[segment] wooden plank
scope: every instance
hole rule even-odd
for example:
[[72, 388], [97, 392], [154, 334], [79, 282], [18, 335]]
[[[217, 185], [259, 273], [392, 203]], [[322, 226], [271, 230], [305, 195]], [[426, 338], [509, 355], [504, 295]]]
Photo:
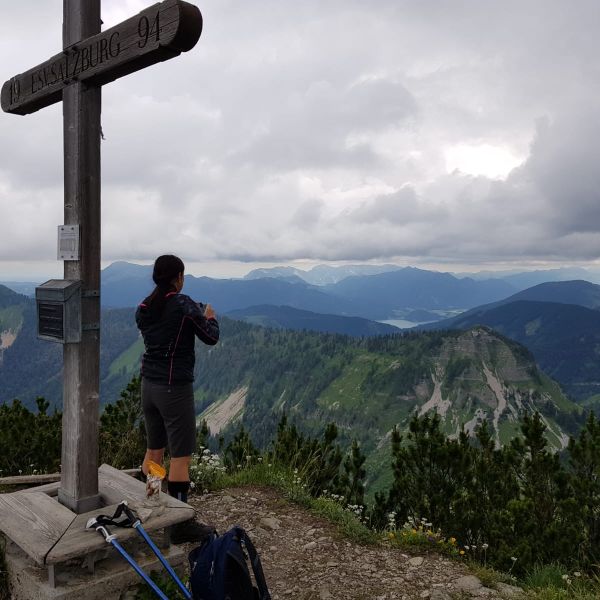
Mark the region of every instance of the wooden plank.
[[[49, 474], [25, 475], [3, 477], [0, 479], [0, 485], [4, 485], [8, 486], [13, 485], [22, 485], [37, 484], [38, 488], [30, 488], [26, 490], [19, 490], [22, 491], [37, 491], [43, 487], [41, 484], [45, 484], [60, 481], [61, 475], [60, 473], [53, 473]], [[134, 469], [122, 469], [121, 471], [130, 475], [134, 475], [140, 471], [136, 468]]]
[[[107, 464], [103, 464], [99, 469], [99, 487], [101, 498], [105, 504], [119, 503], [124, 500], [136, 503], [143, 503], [146, 499], [146, 487], [144, 483]], [[194, 516], [193, 508], [189, 505], [180, 501], [165, 493], [161, 493], [161, 503], [168, 508], [173, 508], [184, 509], [190, 511], [189, 518]]]
[[6, 112], [23, 115], [31, 113], [62, 100], [62, 90], [75, 81], [99, 86], [151, 65], [174, 57], [193, 48], [202, 33], [202, 15], [196, 6], [180, 0], [165, 0], [146, 9], [135, 16], [105, 31], [89, 37], [81, 37], [58, 54], [41, 64], [6, 81], [2, 87], [1, 98], [2, 109]]
[[33, 493], [15, 492], [15, 493], [0, 495], [0, 529], [39, 564], [43, 566], [46, 555], [57, 542], [73, 522], [75, 515], [68, 509], [43, 492]]
[[60, 485], [60, 481], [57, 481], [42, 485], [41, 485], [26, 489], [20, 491], [24, 493], [34, 493], [41, 492], [53, 497], [57, 496]]
[[143, 482], [128, 475], [124, 475], [118, 470], [108, 465], [104, 464], [98, 469], [99, 486], [99, 490], [103, 504], [117, 504], [124, 500], [136, 502], [140, 502], [145, 499], [146, 487]]
[[18, 485], [41, 484], [53, 482], [60, 480], [60, 473], [54, 473], [52, 474], [48, 474], [28, 475], [4, 477], [0, 478], [0, 485]]

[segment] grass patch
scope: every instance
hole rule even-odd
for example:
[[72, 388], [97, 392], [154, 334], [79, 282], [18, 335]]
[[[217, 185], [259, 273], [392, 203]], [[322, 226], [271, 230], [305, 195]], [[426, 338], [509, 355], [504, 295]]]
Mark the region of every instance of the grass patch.
[[484, 586], [490, 588], [495, 589], [498, 583], [502, 583], [510, 585], [516, 585], [515, 582], [510, 575], [496, 570], [492, 568], [473, 561], [468, 561], [469, 570], [477, 577], [478, 577]]
[[509, 443], [515, 437], [520, 434], [520, 426], [518, 422], [511, 421], [507, 420], [502, 420], [499, 424], [499, 435], [501, 444], [505, 445]]
[[379, 536], [365, 525], [352, 513], [333, 500], [325, 498], [311, 498], [308, 507], [312, 513], [324, 518], [335, 524], [344, 536], [352, 541], [361, 545], [373, 545], [379, 540]]
[[534, 568], [520, 583], [526, 592], [526, 597], [530, 600], [597, 600], [600, 596], [600, 583], [597, 578], [592, 579], [576, 572], [570, 572], [557, 563]]
[[[177, 585], [169, 575], [163, 572], [157, 571], [152, 571], [149, 576], [155, 584], [161, 589], [170, 600], [185, 600], [185, 597]], [[151, 590], [149, 586], [145, 583], [141, 583], [137, 585], [136, 590], [135, 600], [155, 600], [156, 596], [155, 592]], [[179, 578], [185, 586], [189, 578], [186, 576]]]
[[526, 590], [525, 598], [528, 600], [598, 600], [600, 597], [600, 588], [585, 590], [587, 589], [562, 589], [550, 587], [533, 590]]
[[364, 396], [362, 385], [368, 374], [372, 364], [378, 359], [374, 356], [366, 354], [357, 357], [345, 367], [341, 375], [337, 377], [319, 397], [317, 403], [320, 407], [330, 410], [335, 409], [343, 411], [354, 409], [363, 405]]
[[109, 376], [122, 375], [122, 374], [131, 373], [139, 368], [141, 357], [144, 351], [144, 343], [141, 337], [117, 357], [111, 364], [109, 368]]

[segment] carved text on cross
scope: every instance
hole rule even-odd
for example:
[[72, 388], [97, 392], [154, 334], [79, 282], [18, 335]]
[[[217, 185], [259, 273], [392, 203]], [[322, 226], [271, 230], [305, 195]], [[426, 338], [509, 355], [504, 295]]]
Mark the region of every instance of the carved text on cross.
[[169, 59], [192, 48], [198, 40], [202, 30], [202, 19], [197, 8], [189, 3], [173, 0], [166, 0], [143, 11], [139, 14], [105, 31], [71, 45], [42, 64], [12, 78], [3, 85], [1, 96], [2, 109], [6, 112], [25, 115], [62, 100], [62, 89], [76, 81], [97, 85], [101, 85], [155, 63]]

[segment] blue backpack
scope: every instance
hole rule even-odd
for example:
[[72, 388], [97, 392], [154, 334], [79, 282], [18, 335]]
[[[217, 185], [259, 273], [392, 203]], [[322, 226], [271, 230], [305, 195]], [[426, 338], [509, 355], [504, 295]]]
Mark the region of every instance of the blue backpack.
[[[194, 600], [271, 600], [259, 556], [245, 530], [237, 525], [220, 537], [215, 531], [198, 547], [189, 553], [191, 590]], [[247, 562], [249, 557], [257, 586], [253, 585]]]

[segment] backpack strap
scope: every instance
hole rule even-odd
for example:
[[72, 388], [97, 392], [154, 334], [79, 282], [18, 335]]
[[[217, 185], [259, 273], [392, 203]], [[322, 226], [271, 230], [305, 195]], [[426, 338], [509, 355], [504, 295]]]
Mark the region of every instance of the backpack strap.
[[256, 582], [258, 587], [260, 600], [271, 600], [270, 592], [269, 593], [260, 558], [252, 542], [244, 529], [240, 527], [235, 527], [237, 534], [241, 542], [248, 552]]

